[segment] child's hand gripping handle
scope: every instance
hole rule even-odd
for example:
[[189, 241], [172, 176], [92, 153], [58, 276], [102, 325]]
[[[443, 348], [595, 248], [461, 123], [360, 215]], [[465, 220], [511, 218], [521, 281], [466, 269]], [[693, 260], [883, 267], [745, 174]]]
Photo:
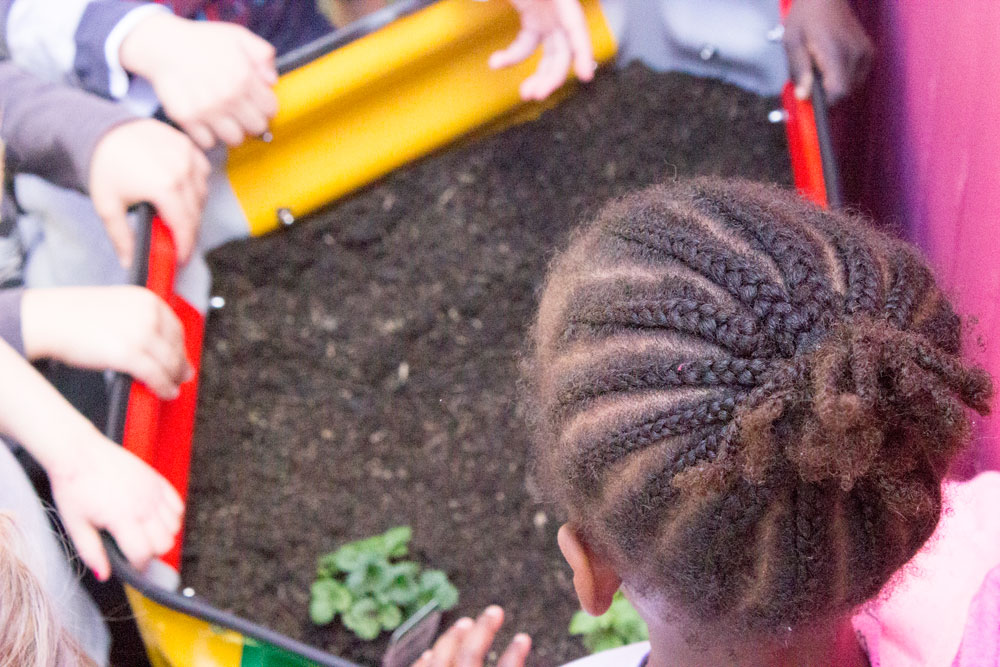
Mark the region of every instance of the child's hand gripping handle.
[[[118, 375], [112, 387], [112, 399], [108, 422], [108, 436], [121, 443], [132, 452], [148, 463], [153, 463], [153, 448], [158, 428], [160, 405], [160, 400], [147, 386], [132, 381], [128, 376]], [[144, 286], [168, 303], [171, 301], [176, 267], [176, 249], [171, 233], [149, 204], [140, 204], [133, 209], [137, 222], [137, 253], [132, 268], [131, 283]]]

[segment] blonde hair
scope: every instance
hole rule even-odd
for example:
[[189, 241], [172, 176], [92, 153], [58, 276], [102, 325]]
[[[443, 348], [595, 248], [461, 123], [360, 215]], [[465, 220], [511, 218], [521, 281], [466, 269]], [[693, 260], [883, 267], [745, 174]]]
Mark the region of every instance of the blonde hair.
[[60, 623], [53, 610], [52, 602], [39, 581], [27, 565], [23, 539], [12, 515], [0, 511], [0, 667], [96, 667], [94, 662], [88, 657]]

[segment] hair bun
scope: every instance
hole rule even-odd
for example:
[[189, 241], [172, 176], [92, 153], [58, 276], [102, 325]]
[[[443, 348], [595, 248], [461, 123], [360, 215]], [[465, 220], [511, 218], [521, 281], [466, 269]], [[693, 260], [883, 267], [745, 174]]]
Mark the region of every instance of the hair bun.
[[753, 481], [762, 484], [783, 460], [789, 463], [802, 481], [817, 483], [834, 480], [847, 492], [861, 478], [884, 466], [897, 469], [914, 456], [925, 456], [945, 464], [969, 436], [969, 420], [961, 402], [983, 414], [989, 413], [992, 385], [989, 377], [982, 369], [968, 367], [921, 335], [866, 316], [854, 316], [834, 326], [811, 351], [792, 359], [756, 390], [737, 411], [735, 419], [744, 473]]

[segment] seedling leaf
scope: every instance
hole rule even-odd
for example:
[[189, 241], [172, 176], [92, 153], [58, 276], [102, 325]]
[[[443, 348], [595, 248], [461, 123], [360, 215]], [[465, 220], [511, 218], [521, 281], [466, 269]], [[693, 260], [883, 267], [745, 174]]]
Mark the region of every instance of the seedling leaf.
[[408, 545], [412, 537], [412, 529], [408, 526], [398, 526], [388, 530], [382, 537], [385, 554], [388, 558], [400, 558], [408, 555]]
[[352, 631], [360, 638], [366, 640], [375, 639], [380, 633], [382, 628], [379, 619], [379, 610], [372, 598], [362, 598], [354, 603], [342, 616], [342, 620], [345, 626]]
[[380, 607], [378, 613], [378, 620], [383, 630], [389, 631], [394, 630], [402, 623], [403, 619], [402, 611], [395, 605], [390, 604]]

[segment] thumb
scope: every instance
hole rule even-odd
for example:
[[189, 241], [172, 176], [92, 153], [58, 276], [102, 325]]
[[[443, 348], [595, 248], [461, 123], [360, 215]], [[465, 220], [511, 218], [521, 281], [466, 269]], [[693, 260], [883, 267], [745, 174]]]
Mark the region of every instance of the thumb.
[[133, 262], [134, 244], [134, 236], [127, 219], [127, 211], [120, 201], [115, 206], [105, 207], [100, 211], [100, 215], [103, 220], [107, 234], [123, 267], [129, 268]]
[[808, 99], [812, 91], [813, 79], [812, 59], [805, 42], [800, 39], [788, 40], [788, 34], [785, 43], [790, 75], [795, 85], [795, 95], [797, 99], [802, 100]]
[[110, 576], [111, 570], [109, 561], [99, 534], [95, 528], [80, 517], [64, 517], [64, 525], [81, 559], [88, 568], [92, 570], [99, 581], [106, 581]]

